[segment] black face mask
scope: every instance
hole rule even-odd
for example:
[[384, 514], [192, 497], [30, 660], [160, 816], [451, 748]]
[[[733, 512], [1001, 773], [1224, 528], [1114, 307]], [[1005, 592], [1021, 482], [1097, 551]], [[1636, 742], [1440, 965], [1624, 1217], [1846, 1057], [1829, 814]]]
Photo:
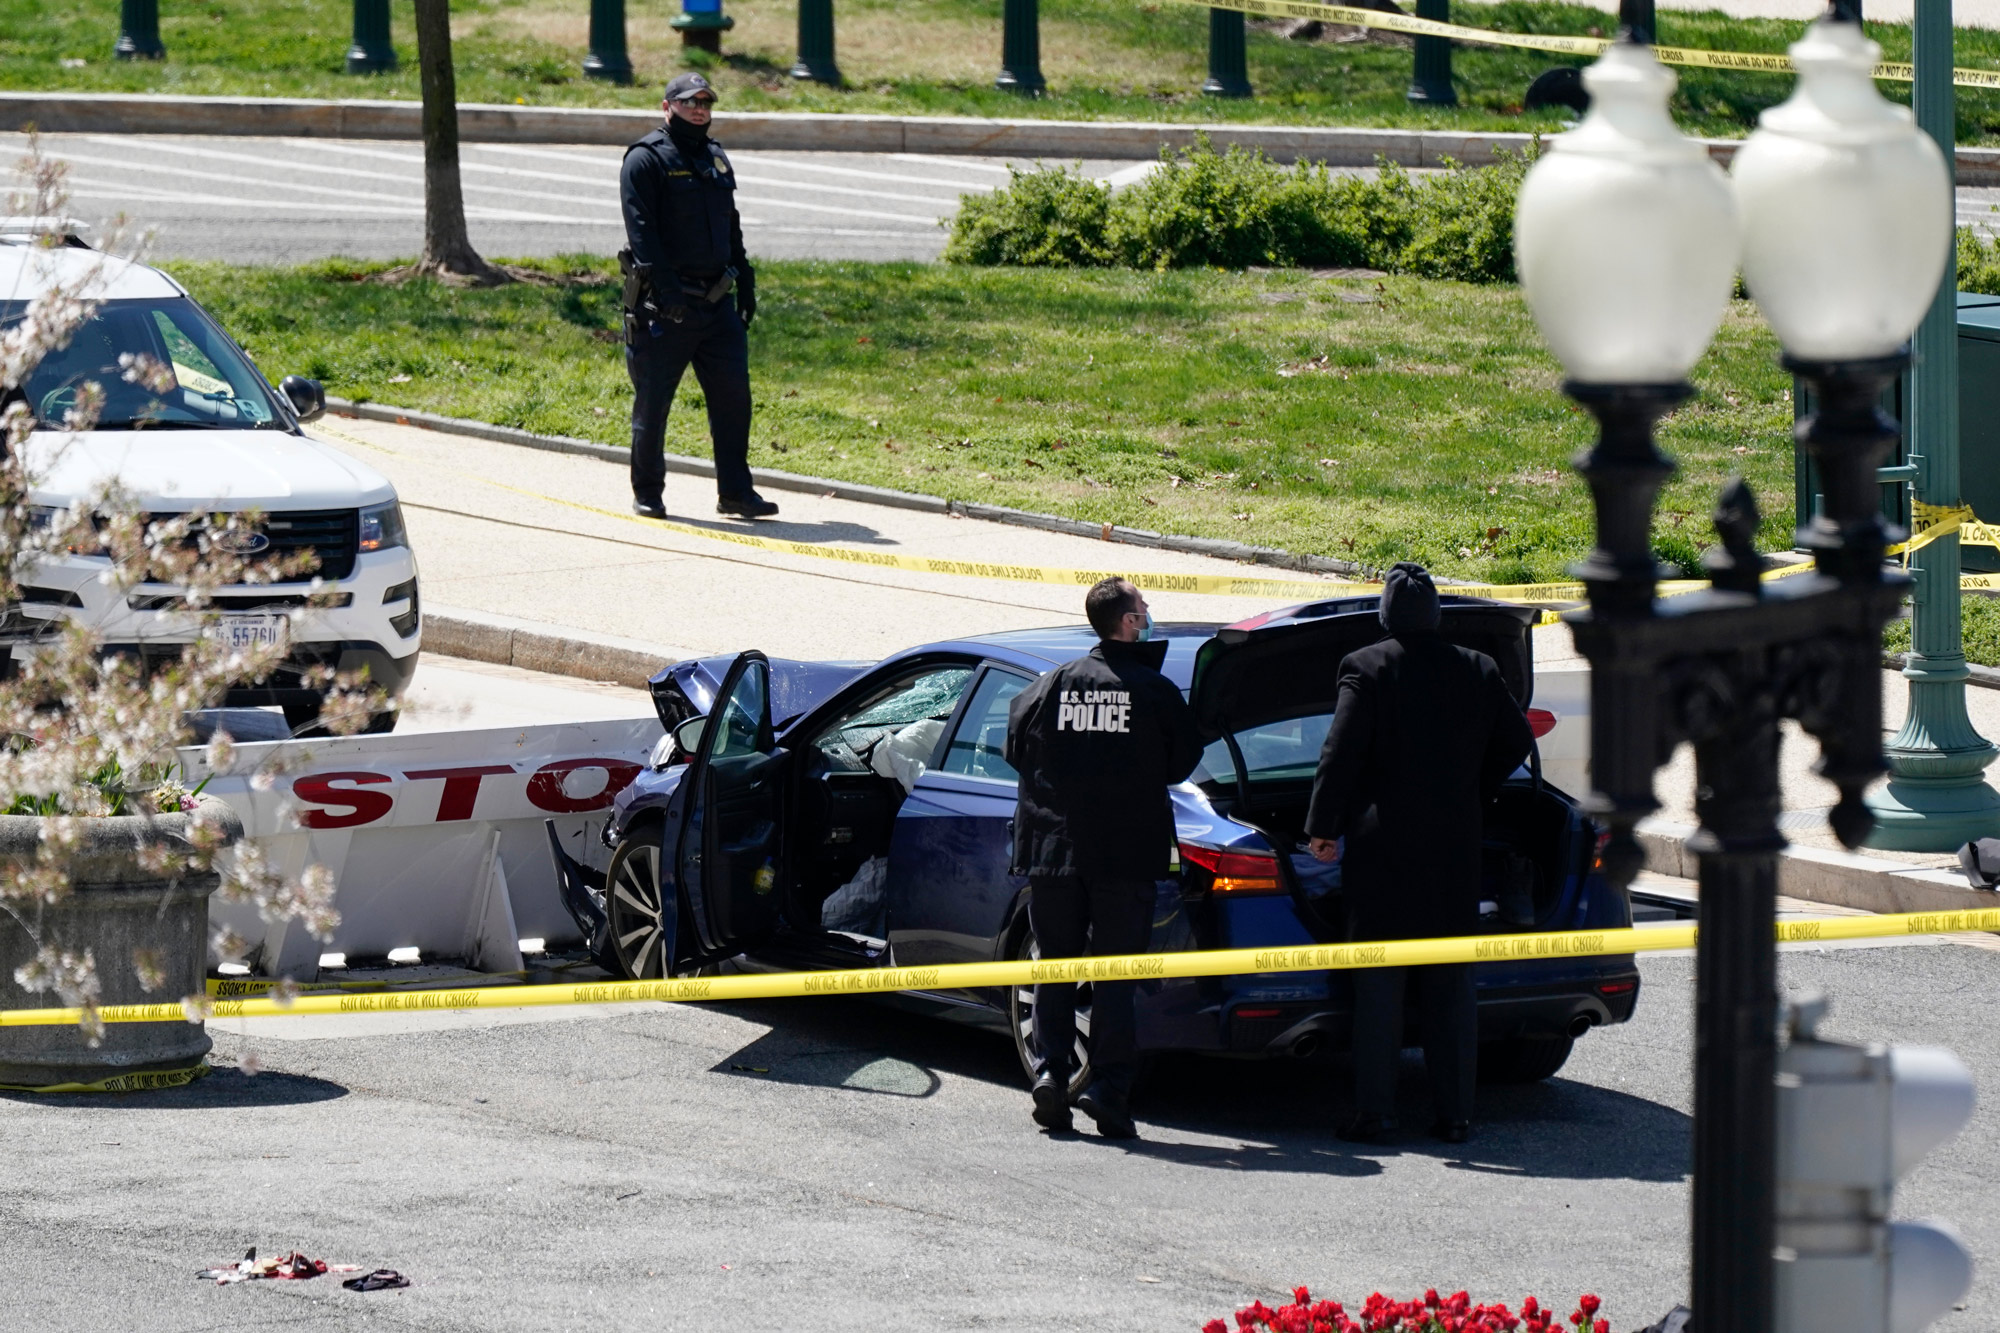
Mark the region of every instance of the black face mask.
[[679, 116], [669, 115], [666, 122], [666, 129], [671, 141], [685, 150], [705, 148], [707, 137], [707, 126], [696, 124]]

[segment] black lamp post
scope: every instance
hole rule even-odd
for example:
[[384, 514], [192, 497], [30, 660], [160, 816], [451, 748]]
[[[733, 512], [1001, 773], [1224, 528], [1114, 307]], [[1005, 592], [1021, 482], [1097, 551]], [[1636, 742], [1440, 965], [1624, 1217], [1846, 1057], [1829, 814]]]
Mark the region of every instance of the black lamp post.
[[391, 71], [397, 67], [397, 59], [391, 39], [390, 12], [389, 0], [353, 0], [352, 43], [345, 56], [345, 69], [348, 74], [367, 74]]
[[121, 0], [120, 31], [114, 50], [115, 59], [123, 60], [144, 59], [153, 60], [165, 58], [166, 51], [160, 37], [158, 19], [158, 0]]
[[996, 88], [1036, 97], [1047, 89], [1039, 63], [1039, 31], [1038, 0], [1003, 0], [1003, 41], [1002, 68], [995, 82]]
[[1247, 73], [1245, 17], [1240, 11], [1211, 8], [1209, 12], [1209, 49], [1208, 76], [1201, 89], [1205, 95], [1230, 98], [1248, 98], [1254, 94]]
[[[1857, 845], [1872, 823], [1861, 792], [1885, 768], [1881, 740], [1880, 636], [1908, 581], [1882, 567], [1888, 534], [1877, 503], [1876, 469], [1898, 433], [1875, 407], [1882, 388], [1908, 361], [1903, 347], [1940, 275], [1953, 204], [1941, 156], [1872, 89], [1873, 49], [1853, 23], [1827, 18], [1791, 49], [1801, 85], [1736, 155], [1732, 183], [1674, 129], [1665, 109], [1674, 83], [1633, 27], [1585, 73], [1592, 111], [1532, 169], [1517, 203], [1516, 250], [1523, 287], [1541, 330], [1571, 375], [1564, 390], [1598, 418], [1600, 439], [1575, 461], [1595, 501], [1596, 547], [1580, 569], [1589, 606], [1565, 617], [1592, 670], [1592, 815], [1609, 829], [1604, 872], [1622, 890], [1644, 864], [1633, 826], [1656, 808], [1652, 775], [1681, 741], [1695, 746], [1700, 874], [1692, 1237], [1693, 1329], [1769, 1333], [1775, 1326], [1776, 899], [1780, 720], [1794, 718], [1822, 744], [1819, 772], [1841, 792], [1830, 822], [1843, 843]], [[1729, 296], [1740, 246], [1745, 278], [1787, 350], [1784, 365], [1812, 383], [1819, 409], [1797, 432], [1827, 477], [1824, 512], [1798, 538], [1815, 560], [1814, 572], [1765, 585], [1754, 541], [1761, 519], [1749, 488], [1737, 479], [1719, 497], [1706, 591], [1660, 602], [1651, 539], [1653, 502], [1674, 465], [1654, 447], [1652, 424], [1694, 392], [1683, 378], [1706, 347]]]
[[799, 0], [797, 24], [797, 58], [789, 73], [791, 78], [838, 86], [842, 79], [835, 60], [835, 33], [833, 0]]
[[586, 77], [621, 84], [631, 84], [634, 74], [627, 48], [624, 0], [590, 0], [589, 51], [581, 65]]

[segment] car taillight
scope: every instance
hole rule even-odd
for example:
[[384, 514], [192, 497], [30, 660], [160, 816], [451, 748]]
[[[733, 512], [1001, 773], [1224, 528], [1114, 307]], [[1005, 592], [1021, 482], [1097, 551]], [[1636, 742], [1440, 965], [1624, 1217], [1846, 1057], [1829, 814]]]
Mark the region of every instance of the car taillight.
[[1280, 1017], [1283, 1011], [1279, 1008], [1271, 1007], [1269, 1008], [1239, 1008], [1234, 1011], [1234, 1017], [1241, 1019], [1270, 1019]]
[[1637, 982], [1617, 982], [1604, 984], [1597, 987], [1600, 994], [1608, 996], [1622, 995], [1636, 990]]
[[1531, 728], [1532, 735], [1537, 738], [1543, 737], [1553, 730], [1558, 720], [1557, 715], [1547, 710], [1536, 708], [1530, 708], [1524, 713]]
[[1218, 894], [1237, 893], [1273, 893], [1282, 890], [1275, 855], [1236, 852], [1182, 843], [1180, 849], [1183, 860], [1207, 871], [1212, 880], [1211, 891]]
[[1594, 872], [1602, 870], [1602, 857], [1612, 835], [1608, 830], [1598, 832], [1595, 839], [1591, 869]]

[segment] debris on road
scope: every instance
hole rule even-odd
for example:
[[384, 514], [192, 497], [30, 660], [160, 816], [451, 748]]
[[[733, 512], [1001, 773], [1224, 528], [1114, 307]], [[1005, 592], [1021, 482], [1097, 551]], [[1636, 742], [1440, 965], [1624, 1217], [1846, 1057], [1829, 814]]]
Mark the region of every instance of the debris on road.
[[342, 1284], [345, 1288], [356, 1291], [371, 1291], [385, 1289], [409, 1287], [410, 1283], [408, 1279], [398, 1271], [384, 1268], [375, 1270], [361, 1277], [347, 1279]]
[[291, 1252], [278, 1257], [259, 1260], [254, 1246], [247, 1250], [243, 1259], [231, 1265], [200, 1270], [197, 1274], [198, 1279], [215, 1281], [217, 1286], [252, 1280], [306, 1280], [331, 1272], [359, 1272], [361, 1266], [352, 1264], [330, 1264], [325, 1261], [311, 1258], [300, 1252]]

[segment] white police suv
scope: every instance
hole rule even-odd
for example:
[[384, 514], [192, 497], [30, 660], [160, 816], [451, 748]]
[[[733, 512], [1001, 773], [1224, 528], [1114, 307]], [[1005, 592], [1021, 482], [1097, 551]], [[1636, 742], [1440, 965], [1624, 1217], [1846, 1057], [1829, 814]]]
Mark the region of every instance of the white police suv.
[[[33, 500], [56, 509], [70, 508], [114, 481], [150, 515], [258, 510], [262, 517], [240, 554], [313, 552], [322, 594], [309, 606], [310, 580], [220, 590], [220, 632], [244, 641], [284, 644], [285, 663], [263, 682], [230, 691], [227, 706], [280, 706], [295, 732], [313, 727], [324, 691], [307, 676], [317, 665], [348, 673], [366, 667], [371, 682], [400, 697], [415, 671], [421, 635], [417, 569], [393, 486], [382, 474], [304, 434], [300, 426], [325, 412], [324, 391], [314, 380], [288, 375], [276, 392], [241, 350], [176, 282], [158, 270], [96, 253], [71, 236], [64, 247], [39, 246], [27, 232], [0, 231], [0, 330], [23, 319], [32, 300], [59, 284], [88, 279], [87, 294], [101, 302], [67, 347], [49, 354], [24, 385], [0, 387], [0, 406], [23, 400], [38, 422], [28, 446], [37, 477]], [[79, 550], [63, 560], [39, 564], [0, 621], [0, 669], [34, 651], [33, 639], [61, 616], [82, 620], [99, 632], [110, 651], [170, 659], [198, 632], [174, 587], [145, 585], [123, 594], [98, 581], [105, 559]], [[84, 382], [100, 384], [106, 398], [94, 429], [73, 435], [61, 427]], [[123, 378], [120, 357], [141, 355], [171, 369], [172, 386], [160, 392]], [[389, 731], [395, 712], [374, 717], [370, 730]]]

